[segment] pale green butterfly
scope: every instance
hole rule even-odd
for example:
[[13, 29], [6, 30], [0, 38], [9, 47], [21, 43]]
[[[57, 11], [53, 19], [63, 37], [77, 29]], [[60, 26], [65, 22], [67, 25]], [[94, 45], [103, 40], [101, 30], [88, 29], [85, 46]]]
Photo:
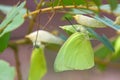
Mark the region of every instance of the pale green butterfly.
[[92, 47], [90, 42], [89, 39], [88, 35], [84, 34], [86, 33], [80, 32], [82, 33], [78, 32], [76, 32], [70, 36], [60, 49], [57, 56], [55, 60], [54, 67], [55, 71], [57, 72], [69, 70], [83, 70], [92, 68], [94, 65], [94, 55]]
[[41, 80], [44, 75], [45, 75], [47, 71], [46, 62], [44, 55], [44, 53], [43, 48], [39, 47], [40, 48], [34, 48], [33, 53], [32, 51], [31, 61], [29, 73], [28, 80]]

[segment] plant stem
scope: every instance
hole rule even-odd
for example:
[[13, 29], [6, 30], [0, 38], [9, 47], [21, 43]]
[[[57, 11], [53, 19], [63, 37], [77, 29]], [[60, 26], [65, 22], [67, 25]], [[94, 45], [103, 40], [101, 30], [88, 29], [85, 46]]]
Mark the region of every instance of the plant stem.
[[[22, 80], [22, 76], [20, 68], [20, 63], [18, 51], [18, 47], [16, 46], [18, 46], [15, 42], [17, 41], [9, 43], [9, 45], [8, 45], [14, 52], [13, 51], [15, 60], [16, 68], [17, 76], [18, 80]], [[19, 42], [19, 41], [18, 40], [18, 42]]]
[[22, 76], [21, 72], [20, 67], [19, 55], [17, 51], [14, 50], [14, 57], [16, 62], [16, 66], [17, 76], [18, 80], [22, 80]]
[[[38, 14], [40, 12], [46, 12], [50, 11], [54, 9], [55, 10], [63, 9], [65, 7], [61, 6], [57, 6], [53, 7], [49, 7], [37, 10], [34, 11], [29, 13], [29, 15], [27, 14], [26, 13], [23, 17], [25, 18], [31, 15]], [[92, 6], [87, 8], [88, 7], [84, 6], [80, 5], [82, 6], [77, 6], [77, 8], [85, 8], [95, 11], [98, 11], [99, 10], [96, 6]], [[74, 5], [70, 5], [72, 6], [65, 6], [66, 9], [76, 8]], [[111, 13], [105, 10], [100, 10], [102, 11], [107, 13]]]
[[[31, 20], [30, 21], [28, 32], [28, 35], [31, 31], [32, 33], [33, 27], [35, 24], [37, 16], [39, 12], [38, 13], [33, 15]], [[42, 5], [43, 0], [39, 0], [41, 1], [37, 4], [36, 10], [40, 9]], [[29, 14], [28, 13], [28, 15], [29, 15]]]

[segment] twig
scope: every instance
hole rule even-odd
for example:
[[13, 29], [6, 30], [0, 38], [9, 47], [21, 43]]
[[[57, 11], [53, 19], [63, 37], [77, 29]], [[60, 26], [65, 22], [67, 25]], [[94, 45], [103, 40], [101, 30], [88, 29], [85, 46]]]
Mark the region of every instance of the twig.
[[[38, 11], [43, 12], [47, 12], [53, 10], [53, 7], [48, 7], [46, 8], [45, 8], [37, 10], [34, 11], [29, 13], [29, 15], [27, 14], [26, 13], [23, 17], [25, 18], [29, 16], [30, 15], [38, 14], [40, 12]], [[98, 11], [98, 8], [94, 6], [88, 8], [91, 10]], [[63, 9], [63, 6], [55, 6], [54, 9], [55, 10]], [[73, 5], [71, 6], [65, 6], [66, 9], [75, 8], [75, 6]], [[82, 6], [77, 6], [77, 8], [86, 8], [88, 7], [84, 6], [80, 5]], [[103, 11], [103, 10], [102, 9], [102, 11]]]
[[46, 24], [41, 28], [44, 29], [50, 22], [54, 16], [55, 14], [55, 12], [53, 12]]
[[13, 51], [15, 60], [16, 65], [16, 69], [17, 75], [18, 80], [22, 80], [22, 74], [20, 68], [20, 63], [18, 51], [18, 46], [17, 48], [16, 44], [11, 44], [13, 45], [9, 45], [12, 49], [14, 52]]
[[[33, 15], [32, 20], [31, 18], [28, 30], [28, 33], [30, 33], [33, 29], [34, 24], [35, 26], [36, 19], [39, 12], [38, 13]], [[39, 4], [37, 4], [36, 10], [38, 10], [39, 8], [39, 11], [42, 5], [42, 2], [45, 0], [40, 0]], [[30, 14], [31, 13], [27, 14], [30, 15]]]

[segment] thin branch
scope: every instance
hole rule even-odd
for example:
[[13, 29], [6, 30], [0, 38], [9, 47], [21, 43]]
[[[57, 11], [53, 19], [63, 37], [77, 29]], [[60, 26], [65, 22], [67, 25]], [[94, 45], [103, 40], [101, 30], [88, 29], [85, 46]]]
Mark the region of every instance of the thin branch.
[[12, 49], [14, 52], [13, 51], [15, 60], [16, 65], [16, 69], [17, 75], [18, 80], [22, 80], [22, 74], [20, 68], [20, 62], [19, 58], [18, 49], [17, 45], [13, 44], [11, 45], [9, 45]]
[[[25, 18], [29, 16], [30, 15], [38, 14], [40, 12], [38, 11], [43, 12], [47, 12], [53, 10], [53, 7], [48, 7], [46, 8], [45, 8], [37, 10], [34, 11], [29, 13], [29, 15], [27, 14], [26, 13], [23, 17]], [[98, 8], [94, 6], [88, 8], [91, 10], [98, 11]], [[63, 9], [63, 6], [55, 6], [54, 9], [55, 10]], [[66, 10], [67, 9], [75, 8], [75, 6], [73, 5], [71, 6], [65, 6]], [[84, 6], [80, 5], [82, 6], [77, 6], [77, 8], [86, 8], [88, 7]], [[102, 9], [102, 11], [103, 11], [103, 10]], [[105, 10], [105, 12], [106, 12], [106, 11]]]
[[53, 12], [51, 16], [47, 22], [42, 28], [43, 29], [48, 25], [53, 18], [55, 14], [55, 12]]

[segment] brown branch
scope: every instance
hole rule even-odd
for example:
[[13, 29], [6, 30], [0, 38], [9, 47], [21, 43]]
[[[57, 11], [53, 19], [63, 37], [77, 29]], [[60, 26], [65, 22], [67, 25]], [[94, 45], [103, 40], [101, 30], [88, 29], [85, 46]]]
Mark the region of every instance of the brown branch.
[[18, 80], [22, 80], [22, 74], [20, 69], [20, 65], [19, 56], [18, 52], [14, 51], [14, 56], [16, 63], [16, 68], [18, 79]]
[[[29, 15], [27, 14], [26, 13], [23, 17], [25, 18], [29, 16], [30, 15], [38, 14], [40, 12], [46, 12], [50, 11], [54, 9], [55, 10], [63, 9], [63, 6], [57, 6], [53, 7], [49, 7], [37, 10], [34, 11], [29, 13]], [[88, 9], [96, 11], [98, 11], [98, 8], [94, 6], [90, 7]], [[73, 5], [71, 6], [65, 6], [66, 10], [67, 9], [75, 8], [75, 6]], [[77, 8], [86, 8], [88, 7], [84, 6], [80, 5], [82, 6], [77, 6]], [[102, 9], [102, 11], [103, 11], [103, 10]]]
[[18, 80], [22, 80], [22, 74], [20, 68], [20, 63], [18, 51], [18, 48], [16, 44], [13, 44], [9, 45], [12, 49], [14, 52], [13, 51], [15, 60], [16, 65], [16, 69], [17, 75]]

